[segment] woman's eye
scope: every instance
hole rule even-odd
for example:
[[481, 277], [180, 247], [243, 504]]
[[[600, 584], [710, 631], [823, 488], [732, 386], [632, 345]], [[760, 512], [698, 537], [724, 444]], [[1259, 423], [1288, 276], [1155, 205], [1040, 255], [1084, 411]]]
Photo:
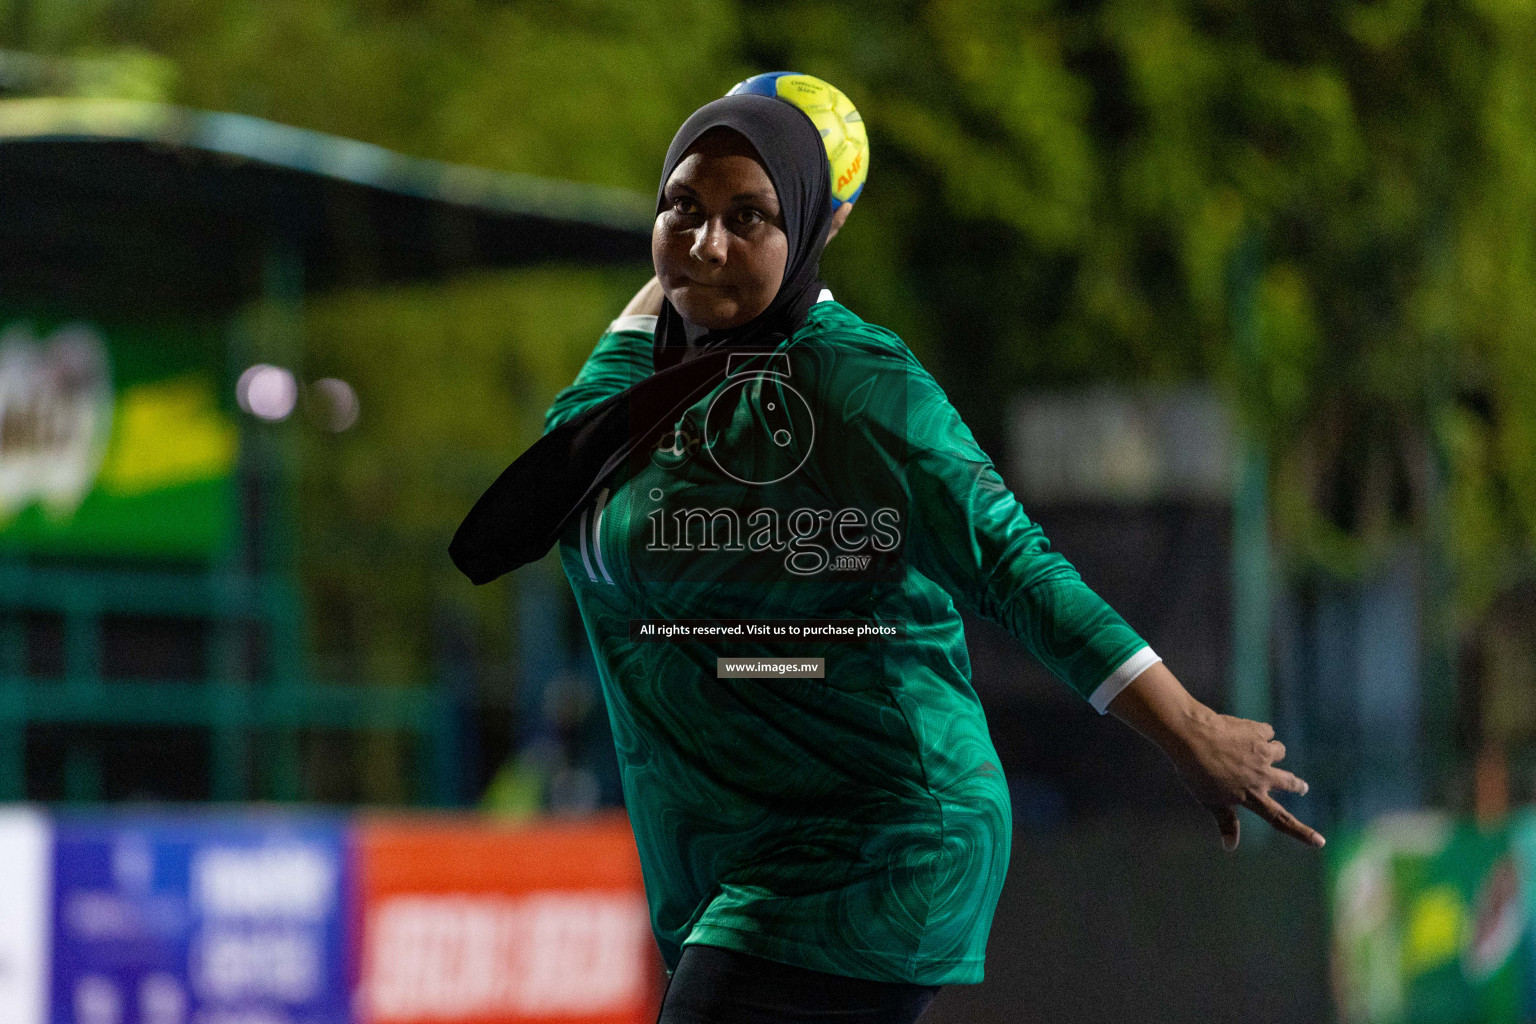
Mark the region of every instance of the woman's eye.
[[680, 197], [672, 201], [672, 208], [674, 212], [683, 215], [690, 215], [696, 212], [696, 204], [690, 199], [686, 197]]
[[745, 225], [752, 225], [760, 222], [766, 219], [760, 211], [748, 208], [741, 211], [738, 215], [739, 222]]

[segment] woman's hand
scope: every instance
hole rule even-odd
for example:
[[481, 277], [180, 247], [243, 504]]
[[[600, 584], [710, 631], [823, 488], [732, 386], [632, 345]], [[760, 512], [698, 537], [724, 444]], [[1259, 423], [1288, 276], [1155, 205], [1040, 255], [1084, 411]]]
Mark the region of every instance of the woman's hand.
[[1235, 850], [1239, 840], [1239, 820], [1235, 807], [1246, 806], [1279, 830], [1313, 846], [1321, 847], [1325, 839], [1317, 831], [1299, 821], [1269, 794], [1274, 789], [1305, 795], [1309, 786], [1291, 772], [1273, 766], [1285, 756], [1285, 745], [1274, 739], [1275, 731], [1269, 724], [1216, 713], [1202, 706], [1206, 714], [1198, 719], [1175, 750], [1167, 750], [1188, 790], [1215, 815], [1225, 848]]
[[1308, 784], [1293, 774], [1274, 765], [1286, 755], [1270, 724], [1219, 714], [1193, 698], [1162, 663], [1156, 663], [1143, 672], [1110, 702], [1108, 710], [1159, 745], [1173, 762], [1187, 788], [1215, 817], [1226, 849], [1235, 849], [1239, 840], [1238, 806], [1247, 807], [1280, 831], [1317, 848], [1325, 844], [1324, 836], [1295, 818], [1270, 795], [1271, 789], [1304, 794]]

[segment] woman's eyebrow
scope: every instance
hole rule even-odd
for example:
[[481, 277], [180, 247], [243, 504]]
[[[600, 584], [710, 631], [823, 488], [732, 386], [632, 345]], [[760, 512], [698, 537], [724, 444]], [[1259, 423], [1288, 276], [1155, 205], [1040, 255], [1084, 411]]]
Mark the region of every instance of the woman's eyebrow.
[[757, 202], [767, 204], [776, 204], [777, 200], [776, 194], [770, 192], [758, 191], [739, 193], [732, 198], [732, 202]]

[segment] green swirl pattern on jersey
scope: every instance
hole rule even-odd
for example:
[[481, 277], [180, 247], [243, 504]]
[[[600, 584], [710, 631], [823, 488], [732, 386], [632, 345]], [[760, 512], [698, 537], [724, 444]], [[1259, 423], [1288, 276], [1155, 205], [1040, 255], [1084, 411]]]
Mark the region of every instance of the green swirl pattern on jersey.
[[[947, 984], [981, 981], [986, 939], [1009, 859], [1011, 820], [1007, 788], [974, 690], [958, 606], [1000, 623], [1084, 698], [1146, 643], [1087, 586], [1021, 508], [940, 388], [895, 334], [864, 322], [835, 301], [822, 301], [777, 352], [751, 360], [695, 406], [640, 460], [623, 469], [561, 541], [559, 550], [596, 657], [645, 880], [653, 930], [670, 971], [687, 942], [718, 945], [811, 969], [876, 980]], [[870, 642], [778, 641], [663, 642], [631, 639], [630, 619], [784, 619], [849, 618], [902, 625], [902, 636]], [[651, 373], [651, 334], [622, 330], [604, 335], [573, 384], [559, 394], [546, 416], [546, 430]], [[822, 656], [825, 679], [716, 679], [716, 657]]]

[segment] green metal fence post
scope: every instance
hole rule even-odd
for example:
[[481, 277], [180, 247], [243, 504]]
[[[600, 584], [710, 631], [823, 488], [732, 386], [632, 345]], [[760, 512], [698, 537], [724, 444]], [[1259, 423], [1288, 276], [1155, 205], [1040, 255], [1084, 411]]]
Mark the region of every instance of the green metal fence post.
[[[1268, 722], [1272, 716], [1270, 677], [1271, 559], [1268, 517], [1268, 461], [1265, 441], [1240, 408], [1237, 418], [1237, 469], [1233, 494], [1231, 571], [1233, 628], [1231, 713], [1239, 717]], [[1256, 382], [1261, 354], [1258, 290], [1262, 274], [1263, 244], [1258, 232], [1251, 227], [1233, 254], [1230, 269], [1230, 316], [1235, 360], [1241, 393], [1249, 392]], [[1270, 830], [1257, 816], [1247, 813], [1246, 837], [1255, 845], [1265, 842]]]
[[[248, 766], [253, 723], [245, 649], [248, 601], [242, 600], [251, 588], [253, 573], [244, 561], [247, 533], [242, 473], [237, 469], [235, 486], [231, 490], [231, 534], [211, 567], [209, 582], [214, 594], [213, 615], [207, 650], [211, 728], [210, 795], [216, 801], [240, 801], [249, 796]], [[250, 338], [237, 317], [225, 325], [226, 384], [234, 381], [250, 360]], [[239, 445], [242, 459], [249, 463], [247, 424], [241, 424]]]
[[[299, 800], [304, 793], [297, 726], [304, 705], [303, 616], [295, 579], [293, 527], [296, 462], [293, 433], [285, 426], [262, 432], [267, 457], [263, 461], [267, 494], [262, 510], [264, 604], [268, 612], [271, 704], [287, 720], [273, 723], [273, 795], [280, 800]], [[304, 281], [302, 257], [293, 239], [279, 237], [268, 251], [264, 267], [261, 342], [263, 353], [299, 376]]]
[[[100, 642], [100, 611], [85, 587], [69, 587], [65, 613], [65, 689], [67, 699], [79, 706], [94, 708], [101, 706], [106, 698], [101, 677]], [[101, 799], [102, 774], [100, 752], [77, 736], [70, 739], [66, 745], [65, 774], [65, 799], [76, 802], [92, 802]]]
[[[1453, 325], [1442, 319], [1426, 331], [1422, 349], [1423, 397], [1427, 439], [1426, 489], [1421, 547], [1422, 595], [1420, 669], [1420, 740], [1424, 754], [1423, 781], [1430, 801], [1445, 800], [1444, 788], [1457, 765], [1458, 645], [1454, 616], [1454, 577], [1451, 559], [1452, 517], [1447, 492], [1453, 469], [1446, 431], [1456, 370]], [[1443, 210], [1430, 225], [1426, 247], [1429, 278], [1443, 288], [1453, 274], [1451, 237], [1452, 225]]]
[[7, 609], [0, 623], [0, 800], [9, 801], [26, 799], [25, 729], [26, 699], [26, 636], [24, 619], [17, 609]]
[[238, 568], [227, 554], [213, 569], [211, 581], [216, 597], [209, 647], [210, 689], [212, 727], [210, 795], [216, 801], [238, 801], [246, 798], [250, 727], [250, 702], [246, 684], [243, 645], [243, 621], [235, 612], [241, 581]]

